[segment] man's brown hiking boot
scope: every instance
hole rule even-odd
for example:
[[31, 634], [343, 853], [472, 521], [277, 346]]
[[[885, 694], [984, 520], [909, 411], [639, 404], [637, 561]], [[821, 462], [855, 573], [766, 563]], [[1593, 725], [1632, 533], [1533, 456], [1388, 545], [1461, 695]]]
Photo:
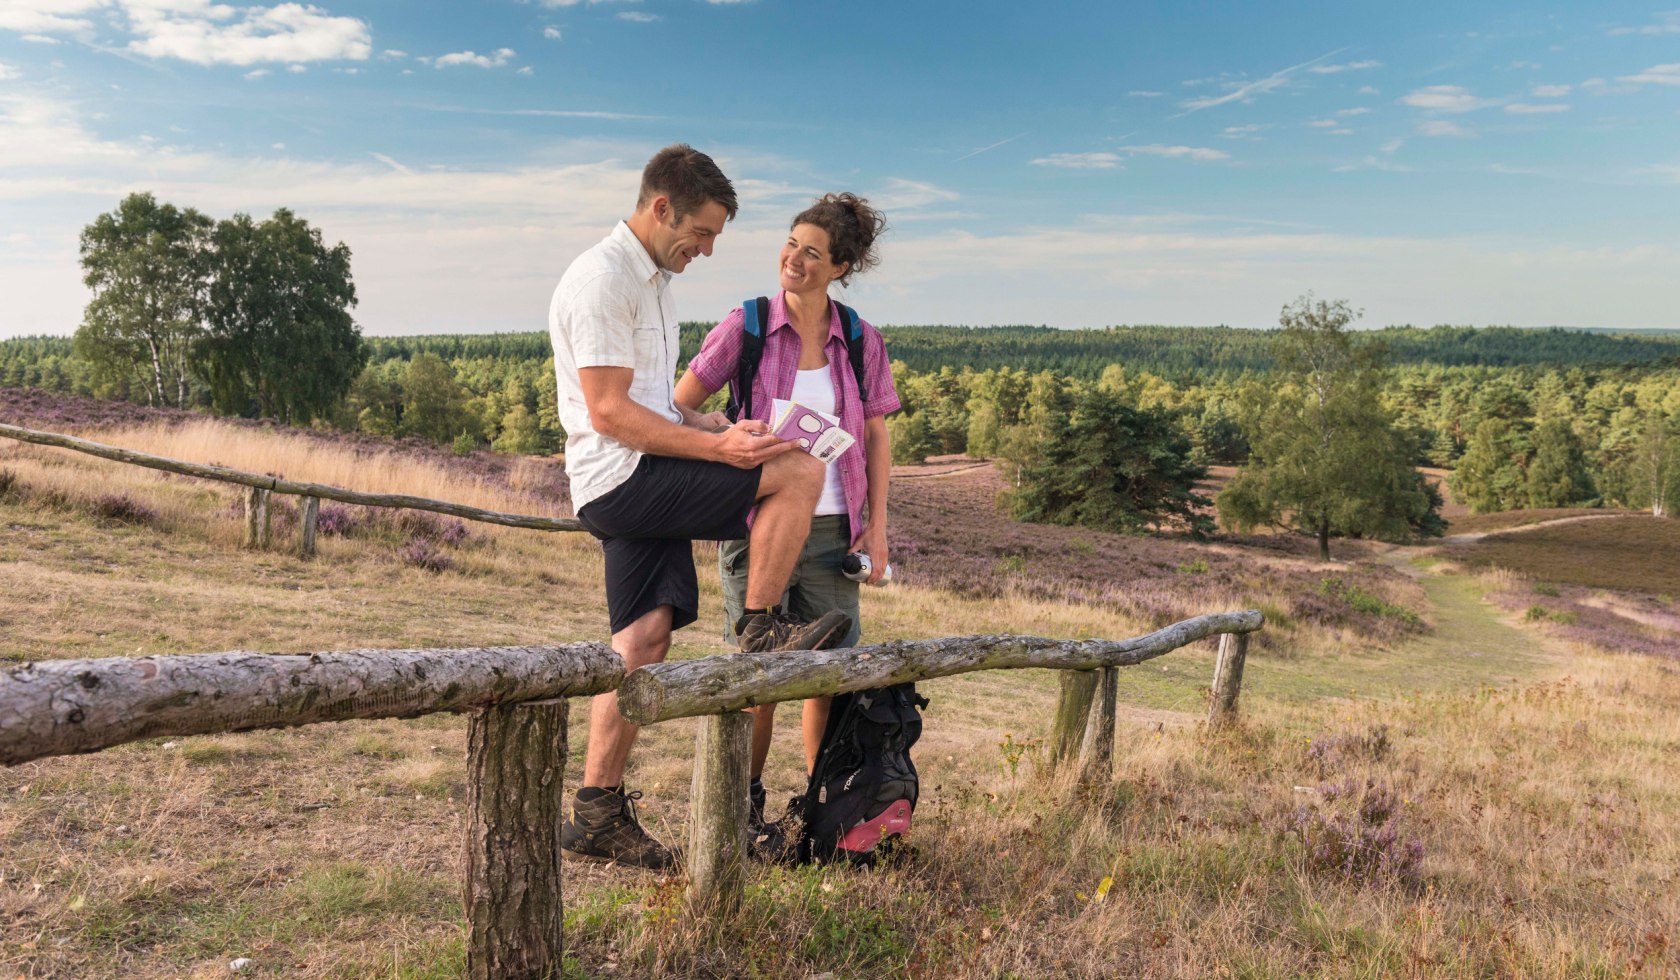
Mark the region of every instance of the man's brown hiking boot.
[[562, 848], [570, 855], [596, 861], [608, 861], [629, 866], [660, 870], [668, 869], [676, 862], [672, 851], [647, 834], [637, 820], [634, 803], [642, 797], [640, 791], [624, 794], [621, 786], [614, 789], [583, 788], [574, 801], [572, 816], [561, 827]]
[[769, 612], [745, 614], [736, 621], [735, 628], [740, 649], [746, 653], [798, 650], [823, 650], [836, 647], [851, 629], [852, 621], [847, 614], [838, 610], [831, 610], [814, 621], [807, 622], [772, 608]]

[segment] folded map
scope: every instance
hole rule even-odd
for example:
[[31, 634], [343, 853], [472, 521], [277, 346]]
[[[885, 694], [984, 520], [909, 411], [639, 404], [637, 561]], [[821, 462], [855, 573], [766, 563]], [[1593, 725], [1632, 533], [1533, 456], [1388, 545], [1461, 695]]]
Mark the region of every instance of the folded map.
[[782, 440], [796, 440], [807, 453], [826, 463], [836, 459], [855, 442], [854, 437], [842, 428], [837, 418], [788, 400], [776, 399], [773, 404], [771, 433]]

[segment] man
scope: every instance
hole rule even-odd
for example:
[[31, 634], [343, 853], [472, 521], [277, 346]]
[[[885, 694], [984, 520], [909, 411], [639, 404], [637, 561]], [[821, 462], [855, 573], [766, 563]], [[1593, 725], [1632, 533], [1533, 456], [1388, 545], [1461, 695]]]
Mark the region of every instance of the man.
[[[848, 615], [832, 611], [810, 624], [789, 618], [777, 608], [802, 549], [823, 484], [824, 466], [793, 443], [772, 437], [765, 423], [747, 419], [733, 425], [720, 413], [701, 414], [674, 404], [679, 335], [668, 282], [698, 256], [708, 256], [737, 206], [733, 185], [708, 156], [680, 143], [663, 149], [646, 165], [634, 214], [570, 265], [555, 291], [550, 310], [560, 417], [567, 434], [566, 463], [576, 515], [603, 544], [612, 646], [631, 670], [666, 659], [672, 631], [696, 621], [698, 592], [690, 540], [748, 538], [748, 514], [754, 510], [745, 612], [736, 626], [742, 650], [821, 649], [837, 644], [852, 626]], [[616, 692], [594, 698], [582, 788], [562, 832], [562, 847], [575, 855], [649, 868], [669, 867], [672, 853], [641, 829], [632, 804], [641, 794], [624, 792], [622, 774], [637, 731], [617, 710]]]

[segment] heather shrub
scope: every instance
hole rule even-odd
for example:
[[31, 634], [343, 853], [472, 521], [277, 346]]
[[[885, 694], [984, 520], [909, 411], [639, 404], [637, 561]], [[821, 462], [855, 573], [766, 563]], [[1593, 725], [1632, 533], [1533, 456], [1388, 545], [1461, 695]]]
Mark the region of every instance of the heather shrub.
[[411, 538], [398, 552], [398, 557], [403, 564], [424, 569], [434, 573], [440, 573], [451, 569], [455, 566], [453, 559], [441, 550], [435, 540], [422, 537]]
[[340, 504], [323, 504], [318, 511], [317, 520], [317, 532], [326, 536], [348, 537], [360, 529], [367, 521], [362, 509], [353, 509], [349, 506]]
[[92, 513], [101, 520], [120, 524], [147, 526], [157, 525], [159, 518], [158, 512], [149, 505], [135, 499], [126, 494], [109, 494], [101, 496], [94, 500], [91, 506]]
[[1322, 806], [1300, 806], [1285, 819], [1284, 831], [1300, 840], [1304, 865], [1309, 873], [1370, 886], [1396, 885], [1410, 889], [1421, 888], [1423, 849], [1421, 841], [1404, 833], [1400, 823], [1404, 803], [1388, 785], [1368, 779], [1361, 784], [1352, 782], [1328, 783], [1319, 787]]
[[1312, 740], [1307, 749], [1307, 758], [1316, 764], [1321, 776], [1350, 762], [1380, 762], [1387, 758], [1391, 747], [1388, 726], [1379, 724], [1371, 727], [1362, 733], [1352, 732]]
[[18, 484], [18, 478], [16, 472], [8, 468], [0, 468], [0, 498], [8, 496]]

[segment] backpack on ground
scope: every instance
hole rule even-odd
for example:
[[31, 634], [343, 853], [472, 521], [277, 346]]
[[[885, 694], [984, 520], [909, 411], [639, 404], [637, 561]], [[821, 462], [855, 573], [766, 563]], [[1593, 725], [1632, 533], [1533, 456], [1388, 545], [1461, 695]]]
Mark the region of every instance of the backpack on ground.
[[[762, 358], [769, 313], [770, 300], [763, 296], [743, 302], [742, 340], [735, 377], [731, 382], [726, 415], [733, 422], [752, 415], [752, 384]], [[867, 402], [870, 397], [865, 383], [864, 340], [860, 319], [854, 309], [831, 299], [832, 306], [838, 309], [842, 323], [842, 336], [859, 393], [860, 401]]]
[[799, 799], [803, 826], [797, 847], [800, 861], [843, 861], [869, 866], [909, 830], [912, 812], [919, 796], [919, 778], [909, 753], [923, 729], [920, 712], [929, 702], [917, 694], [913, 682], [835, 696], [814, 769], [804, 797]]

